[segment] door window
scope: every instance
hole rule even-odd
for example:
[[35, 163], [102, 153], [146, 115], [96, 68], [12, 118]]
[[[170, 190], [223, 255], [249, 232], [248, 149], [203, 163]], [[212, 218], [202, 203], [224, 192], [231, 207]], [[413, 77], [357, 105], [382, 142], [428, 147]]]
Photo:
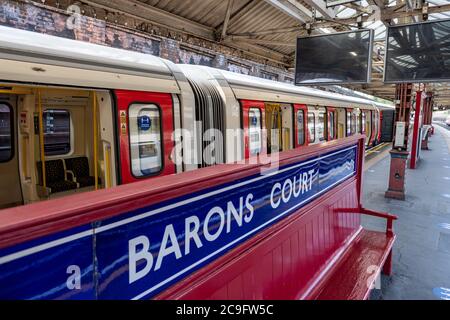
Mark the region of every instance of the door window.
[[335, 113], [332, 111], [328, 113], [329, 117], [328, 122], [329, 120], [329, 133], [330, 139], [334, 139], [335, 137]]
[[325, 136], [326, 120], [325, 112], [319, 112], [318, 117], [318, 123], [316, 127], [317, 133], [320, 142], [325, 140]]
[[299, 110], [298, 109], [296, 118], [297, 124], [297, 141], [298, 145], [303, 145], [305, 142], [305, 137], [304, 118], [304, 112], [303, 110]]
[[366, 132], [366, 113], [364, 112], [362, 112], [361, 117], [362, 117], [361, 126], [361, 132], [364, 133]]
[[352, 112], [348, 111], [346, 113], [347, 122], [346, 120], [346, 130], [347, 136], [351, 136], [352, 134]]
[[312, 143], [315, 141], [315, 114], [311, 112], [308, 112], [308, 126], [309, 138], [309, 142]]
[[5, 104], [0, 104], [0, 162], [6, 162], [12, 159], [13, 155], [13, 148], [12, 143], [13, 139], [12, 118], [13, 115], [11, 107]]
[[261, 153], [262, 144], [261, 121], [261, 112], [259, 108], [249, 108], [249, 139], [250, 155], [255, 155]]
[[132, 104], [129, 108], [130, 147], [131, 163], [132, 172], [135, 177], [142, 177], [152, 175], [161, 171], [162, 167], [161, 127], [161, 117], [159, 107], [152, 104]]

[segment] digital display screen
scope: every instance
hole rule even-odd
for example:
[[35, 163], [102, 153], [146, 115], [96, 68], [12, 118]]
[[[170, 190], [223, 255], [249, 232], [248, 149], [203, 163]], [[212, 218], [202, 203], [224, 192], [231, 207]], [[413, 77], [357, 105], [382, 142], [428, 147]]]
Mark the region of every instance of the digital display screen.
[[301, 37], [297, 39], [295, 81], [295, 85], [322, 84], [359, 83], [368, 83], [370, 79], [373, 31], [368, 29], [364, 29], [355, 31], [307, 37]]
[[450, 20], [440, 20], [424, 23], [407, 25], [393, 26], [388, 28], [388, 33], [386, 47], [385, 82], [390, 83], [413, 82], [422, 82], [450, 80]]

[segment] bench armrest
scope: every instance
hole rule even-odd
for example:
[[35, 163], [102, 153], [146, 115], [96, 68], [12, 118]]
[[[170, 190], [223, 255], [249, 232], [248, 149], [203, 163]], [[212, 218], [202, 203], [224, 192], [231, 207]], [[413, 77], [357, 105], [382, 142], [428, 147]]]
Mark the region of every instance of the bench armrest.
[[342, 208], [334, 209], [335, 212], [343, 212], [358, 213], [372, 216], [386, 219], [387, 221], [386, 230], [386, 234], [390, 236], [394, 236], [393, 229], [393, 221], [398, 219], [399, 218], [395, 215], [390, 214], [385, 212], [380, 212], [368, 209], [361, 207], [357, 208]]
[[393, 221], [398, 219], [397, 215], [393, 215], [388, 213], [375, 211], [361, 207], [360, 210], [361, 213], [364, 214], [381, 218], [385, 218], [387, 221], [386, 229], [386, 233], [391, 236], [394, 234], [393, 231]]

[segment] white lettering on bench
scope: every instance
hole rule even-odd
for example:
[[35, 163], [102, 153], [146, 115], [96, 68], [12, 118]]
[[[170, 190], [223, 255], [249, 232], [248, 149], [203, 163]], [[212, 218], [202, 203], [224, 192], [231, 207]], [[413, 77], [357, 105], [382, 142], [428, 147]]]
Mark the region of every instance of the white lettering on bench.
[[[228, 201], [226, 205], [226, 214], [223, 208], [216, 206], [209, 210], [203, 222], [203, 228], [200, 229], [201, 223], [200, 219], [195, 215], [187, 217], [184, 224], [186, 230], [183, 230], [185, 243], [184, 256], [190, 255], [191, 249], [192, 239], [198, 249], [203, 246], [201, 235], [203, 237], [203, 241], [214, 242], [224, 231], [229, 234], [232, 230], [232, 222], [235, 221], [234, 225], [238, 227], [242, 227], [244, 223], [248, 223], [252, 220], [254, 212], [254, 208], [251, 202], [254, 196], [251, 192], [244, 197], [240, 197], [238, 210], [232, 201]], [[165, 228], [161, 243], [154, 268], [153, 267], [154, 258], [150, 250], [151, 245], [149, 237], [142, 235], [129, 240], [128, 244], [129, 254], [129, 282], [130, 284], [144, 277], [151, 271], [157, 271], [162, 267], [164, 258], [170, 255], [174, 255], [176, 259], [180, 259], [183, 255], [180, 246], [179, 239], [172, 224], [168, 224]]]
[[[270, 198], [270, 202], [273, 209], [278, 208], [282, 201], [287, 204], [291, 200], [292, 195], [296, 198], [312, 189], [314, 170], [313, 168], [307, 172], [300, 173], [300, 174], [293, 177], [292, 180], [290, 178], [286, 179], [283, 183], [275, 183], [272, 188]], [[281, 193], [281, 196], [275, 196], [280, 193]]]

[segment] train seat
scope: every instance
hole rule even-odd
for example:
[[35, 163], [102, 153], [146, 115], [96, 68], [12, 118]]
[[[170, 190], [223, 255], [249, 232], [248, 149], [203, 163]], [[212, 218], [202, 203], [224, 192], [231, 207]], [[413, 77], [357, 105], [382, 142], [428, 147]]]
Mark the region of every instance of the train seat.
[[[88, 158], [84, 156], [80, 157], [69, 158], [64, 160], [66, 167], [66, 169], [74, 175], [74, 180], [78, 183], [80, 188], [88, 187], [95, 185], [95, 177], [90, 175], [89, 171], [90, 173]], [[98, 177], [98, 183], [101, 184], [101, 179]]]
[[[45, 161], [46, 192], [48, 194], [67, 191], [76, 189], [80, 186], [76, 182], [66, 179], [66, 173], [62, 159], [58, 159], [54, 160], [49, 160]], [[38, 160], [37, 166], [39, 181], [39, 185], [43, 187], [42, 168], [42, 162]]]

